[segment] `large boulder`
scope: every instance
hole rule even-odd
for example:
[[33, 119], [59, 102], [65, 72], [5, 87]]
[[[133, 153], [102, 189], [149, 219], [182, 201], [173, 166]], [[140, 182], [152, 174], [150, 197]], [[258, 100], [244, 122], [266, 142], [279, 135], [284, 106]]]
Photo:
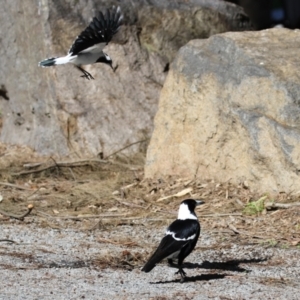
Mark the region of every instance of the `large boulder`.
[[[153, 118], [156, 112], [160, 91], [165, 79], [169, 64], [178, 49], [192, 38], [209, 36], [214, 33], [238, 28], [242, 24], [234, 22], [242, 15], [238, 7], [230, 5], [217, 5], [224, 1], [214, 0], [215, 6], [199, 8], [197, 14], [194, 7], [208, 0], [195, 1], [190, 5], [174, 5], [173, 1], [126, 0], [119, 2], [125, 15], [124, 25], [115, 40], [104, 49], [112, 58], [118, 68], [115, 74], [107, 65], [99, 64], [85, 68], [95, 77], [95, 81], [88, 81], [80, 77], [81, 73], [71, 65], [60, 66], [44, 69], [38, 67], [38, 61], [48, 57], [65, 55], [74, 39], [89, 22], [97, 10], [112, 6], [120, 1], [89, 1], [83, 0], [73, 1], [57, 0], [53, 1], [3, 0], [0, 13], [1, 36], [0, 93], [0, 141], [6, 143], [26, 145], [43, 154], [52, 154], [67, 155], [74, 152], [78, 156], [101, 153], [105, 156], [130, 144], [135, 144], [133, 151], [139, 151], [140, 146], [146, 147], [135, 142], [150, 138], [153, 128]], [[157, 49], [157, 38], [149, 38], [156, 33], [150, 30], [153, 25], [160, 28], [160, 36], [171, 49]], [[171, 28], [169, 24], [161, 21], [165, 14], [169, 21], [175, 14], [174, 23], [177, 27]], [[205, 29], [200, 26], [200, 15], [205, 21]], [[197, 22], [191, 22], [196, 12]], [[180, 39], [175, 37], [180, 33]], [[150, 12], [152, 17], [148, 18]]]
[[300, 32], [283, 29], [274, 29], [258, 32], [228, 33], [213, 36], [206, 40], [194, 40], [181, 48], [171, 68], [161, 93], [158, 112], [155, 118], [154, 130], [147, 153], [145, 177], [156, 177], [168, 175], [193, 176], [220, 181], [230, 180], [237, 183], [247, 181], [247, 185], [262, 192], [276, 192], [280, 191], [295, 192], [300, 191], [300, 63]]

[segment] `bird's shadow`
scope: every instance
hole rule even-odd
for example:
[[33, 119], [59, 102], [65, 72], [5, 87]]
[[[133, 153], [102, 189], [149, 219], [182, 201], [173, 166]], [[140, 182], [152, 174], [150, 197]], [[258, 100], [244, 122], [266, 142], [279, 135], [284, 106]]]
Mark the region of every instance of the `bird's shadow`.
[[159, 284], [176, 283], [183, 283], [190, 282], [203, 281], [207, 281], [217, 279], [221, 279], [227, 276], [227, 274], [220, 274], [216, 273], [214, 274], [205, 274], [194, 276], [189, 277], [185, 277], [185, 280], [182, 282], [181, 279], [177, 279], [166, 281], [150, 282], [150, 284]]
[[[183, 269], [194, 269], [198, 268], [212, 270], [219, 270], [237, 272], [249, 272], [251, 271], [240, 266], [240, 264], [260, 263], [269, 260], [266, 258], [262, 259], [251, 259], [231, 260], [224, 262], [213, 262], [205, 261], [201, 264], [195, 263], [191, 263], [187, 262], [182, 265]], [[186, 277], [184, 281], [185, 282], [207, 281], [215, 279], [222, 279], [228, 276], [233, 276], [225, 273], [214, 273], [212, 274], [203, 274], [195, 276]], [[161, 284], [181, 282], [180, 279], [175, 279], [173, 280], [167, 281], [151, 282], [151, 284]], [[176, 263], [170, 266], [175, 268], [177, 267]]]
[[230, 260], [223, 262], [214, 262], [204, 261], [200, 264], [196, 263], [191, 263], [187, 262], [183, 264], [183, 268], [188, 269], [193, 269], [197, 268], [206, 269], [212, 270], [213, 269], [228, 271], [239, 272], [249, 272], [251, 271], [240, 266], [240, 264], [245, 264], [258, 263], [263, 262], [268, 260], [268, 258], [260, 258], [258, 259], [240, 259]]

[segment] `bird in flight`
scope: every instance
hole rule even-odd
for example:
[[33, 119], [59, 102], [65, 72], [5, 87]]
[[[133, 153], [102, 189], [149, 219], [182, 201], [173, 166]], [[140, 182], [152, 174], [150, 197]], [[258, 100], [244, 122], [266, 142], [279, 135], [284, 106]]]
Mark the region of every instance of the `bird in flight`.
[[195, 247], [200, 234], [200, 224], [194, 211], [196, 207], [204, 203], [204, 201], [191, 199], [183, 200], [180, 205], [177, 218], [167, 229], [165, 235], [156, 250], [141, 270], [145, 272], [150, 272], [162, 259], [167, 259], [170, 265], [175, 266], [173, 263], [173, 259], [178, 259], [178, 265], [176, 265], [179, 270], [175, 273], [181, 275], [181, 282], [185, 281], [186, 274], [182, 268], [183, 261], [192, 251]]
[[105, 15], [100, 11], [93, 19], [86, 29], [81, 32], [75, 40], [67, 55], [63, 57], [57, 57], [49, 58], [39, 62], [39, 66], [44, 67], [48, 67], [61, 64], [72, 63], [84, 74], [81, 76], [89, 80], [94, 78], [91, 74], [82, 68], [81, 65], [85, 65], [97, 63], [104, 63], [109, 65], [115, 71], [112, 65], [112, 60], [102, 49], [110, 42], [112, 38], [117, 32], [122, 24], [123, 18], [120, 7], [113, 6], [111, 10], [107, 9]]

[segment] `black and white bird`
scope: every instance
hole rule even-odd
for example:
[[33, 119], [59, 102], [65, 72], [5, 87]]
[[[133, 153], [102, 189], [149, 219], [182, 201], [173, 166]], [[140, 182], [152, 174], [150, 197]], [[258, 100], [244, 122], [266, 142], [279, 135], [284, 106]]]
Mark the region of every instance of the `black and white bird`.
[[177, 220], [176, 220], [168, 227], [164, 236], [156, 250], [141, 270], [145, 272], [150, 272], [162, 259], [168, 259], [168, 264], [173, 265], [173, 259], [178, 259], [178, 272], [181, 276], [181, 282], [183, 282], [187, 274], [183, 271], [182, 266], [183, 261], [192, 251], [195, 247], [200, 234], [200, 224], [195, 213], [195, 207], [205, 203], [204, 201], [191, 199], [188, 199], [181, 202], [179, 209]]
[[81, 32], [75, 40], [69, 51], [67, 56], [49, 58], [39, 62], [39, 66], [46, 67], [63, 64], [70, 63], [74, 64], [84, 75], [80, 76], [89, 79], [94, 79], [92, 75], [81, 67], [81, 65], [85, 65], [97, 63], [104, 63], [110, 65], [113, 70], [115, 71], [112, 65], [112, 59], [107, 54], [103, 52], [103, 48], [110, 42], [112, 38], [117, 32], [122, 24], [123, 16], [120, 7], [115, 7], [113, 6], [111, 10], [107, 9], [105, 15], [100, 11], [93, 19], [86, 29]]

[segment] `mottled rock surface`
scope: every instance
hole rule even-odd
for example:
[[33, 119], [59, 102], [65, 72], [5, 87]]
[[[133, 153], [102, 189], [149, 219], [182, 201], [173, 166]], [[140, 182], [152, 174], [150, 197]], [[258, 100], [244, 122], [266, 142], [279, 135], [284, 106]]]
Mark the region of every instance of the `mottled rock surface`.
[[251, 187], [263, 192], [299, 192], [300, 185], [300, 58], [298, 54], [300, 46], [300, 32], [283, 29], [273, 29], [259, 32], [229, 33], [214, 36], [206, 40], [194, 40], [181, 48], [173, 64], [161, 93], [158, 112], [155, 118], [155, 129], [148, 149], [145, 171], [147, 177], [154, 177], [177, 174], [205, 178], [214, 178], [219, 181], [247, 182]]
[[[127, 145], [150, 137], [153, 129], [153, 118], [156, 112], [160, 91], [165, 79], [169, 64], [179, 48], [192, 38], [207, 37], [213, 33], [242, 28], [244, 23], [240, 23], [241, 9], [218, 0], [210, 1], [209, 5], [204, 1], [169, 1], [112, 1], [74, 0], [38, 1], [20, 0], [14, 1], [4, 0], [1, 7], [0, 16], [1, 31], [0, 36], [0, 53], [1, 57], [0, 74], [0, 141], [6, 143], [26, 145], [43, 154], [69, 155], [73, 153], [78, 156], [102, 153], [106, 156]], [[105, 50], [112, 58], [118, 68], [115, 74], [108, 66], [101, 64], [86, 67], [88, 71], [95, 77], [95, 81], [87, 81], [80, 77], [80, 73], [71, 65], [60, 66], [44, 69], [38, 67], [38, 61], [48, 57], [65, 55], [74, 39], [89, 22], [97, 10], [109, 7], [114, 4], [121, 5], [125, 18], [123, 28], [116, 38], [115, 43], [110, 43]], [[166, 21], [174, 16], [175, 27], [161, 20], [166, 14]], [[135, 144], [133, 151], [144, 150], [145, 144]], [[205, 28], [201, 28], [199, 16], [203, 17]], [[149, 12], [153, 15], [150, 19], [146, 17]], [[195, 16], [197, 23], [191, 22]], [[157, 42], [161, 37], [164, 43]], [[171, 49], [162, 49], [167, 46]]]

